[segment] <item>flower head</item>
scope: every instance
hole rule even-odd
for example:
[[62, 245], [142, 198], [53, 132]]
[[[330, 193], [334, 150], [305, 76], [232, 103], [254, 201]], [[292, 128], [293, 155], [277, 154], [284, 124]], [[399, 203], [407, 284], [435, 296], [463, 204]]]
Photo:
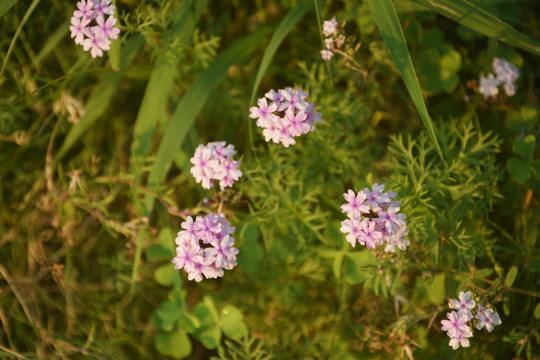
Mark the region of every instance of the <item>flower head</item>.
[[332, 51], [328, 50], [322, 50], [320, 51], [322, 60], [327, 61], [329, 61], [334, 55], [334, 53]]
[[383, 193], [385, 185], [380, 185], [376, 183], [372, 185], [372, 190], [365, 188], [357, 193], [350, 189], [343, 196], [347, 202], [341, 206], [342, 212], [347, 214], [348, 219], [342, 222], [341, 232], [347, 234], [346, 239], [354, 248], [356, 241], [370, 249], [375, 248], [382, 245], [386, 242], [384, 251], [394, 253], [396, 247], [403, 251], [411, 244], [405, 237], [408, 233], [405, 221], [406, 216], [399, 213], [401, 202], [392, 199], [396, 197], [397, 193], [390, 191]]
[[[82, 0], [77, 3], [77, 10], [74, 11], [70, 26], [71, 36], [77, 45], [82, 45], [85, 51], [90, 51], [92, 57], [99, 57], [103, 56], [103, 52], [109, 50], [112, 39], [117, 39], [120, 31], [118, 28], [114, 27], [117, 21], [114, 15], [115, 6], [110, 4], [112, 0]], [[105, 20], [106, 15], [110, 16]]]
[[203, 217], [198, 215], [194, 222], [193, 217], [187, 217], [186, 221], [182, 223], [182, 229], [178, 234], [176, 240], [177, 245], [176, 252], [177, 256], [172, 259], [176, 269], [184, 269], [188, 274], [188, 280], [202, 281], [204, 275], [206, 279], [221, 277], [224, 273], [224, 269], [230, 270], [237, 265], [236, 255], [240, 252], [234, 246], [235, 240], [232, 235], [236, 229], [221, 215], [211, 213]]
[[497, 95], [499, 91], [498, 86], [500, 84], [499, 80], [495, 78], [494, 74], [489, 73], [487, 77], [484, 77], [482, 74], [480, 77], [480, 84], [479, 89], [480, 93], [485, 97], [483, 98], [493, 97]]
[[326, 37], [333, 35], [337, 32], [338, 27], [338, 23], [335, 17], [334, 16], [331, 20], [327, 20], [323, 22], [323, 32]]
[[[256, 126], [263, 128], [263, 134], [267, 142], [271, 141], [275, 143], [280, 143], [285, 147], [296, 144], [295, 137], [314, 131], [315, 127], [314, 123], [321, 123], [321, 114], [315, 110], [315, 105], [306, 100], [308, 93], [300, 89], [295, 89], [288, 87], [277, 91], [271, 90], [265, 94], [265, 97], [258, 99], [257, 106], [251, 107], [249, 117], [253, 119], [257, 119]], [[266, 100], [271, 100], [270, 105]]]
[[479, 311], [475, 317], [478, 321], [476, 326], [478, 330], [485, 328], [489, 333], [493, 330], [495, 325], [500, 325], [502, 322], [499, 316], [499, 314], [491, 309], [485, 309], [481, 314]]
[[234, 183], [243, 175], [239, 167], [241, 162], [233, 160], [232, 156], [236, 154], [234, 145], [228, 145], [224, 142], [212, 142], [205, 146], [200, 143], [190, 161], [194, 165], [190, 170], [197, 183], [201, 183], [202, 188], [209, 189], [213, 186], [215, 181], [219, 181], [221, 191], [228, 187], [232, 187]]

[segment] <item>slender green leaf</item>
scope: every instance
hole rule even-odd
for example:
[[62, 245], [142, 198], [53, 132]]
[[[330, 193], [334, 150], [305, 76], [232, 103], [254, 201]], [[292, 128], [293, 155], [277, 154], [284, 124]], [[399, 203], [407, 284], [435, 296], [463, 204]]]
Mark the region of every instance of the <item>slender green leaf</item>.
[[[158, 122], [158, 120], [166, 117], [166, 107], [168, 94], [172, 87], [173, 81], [177, 73], [175, 66], [167, 61], [167, 51], [163, 51], [159, 56], [156, 64], [152, 72], [140, 107], [138, 113], [134, 128], [133, 141], [131, 148], [131, 166], [135, 173], [138, 181], [140, 180], [141, 172], [141, 168], [144, 164], [145, 157], [150, 153], [151, 139]], [[167, 26], [172, 25], [174, 30], [166, 37], [170, 40], [179, 37], [184, 41], [188, 38], [195, 28], [195, 24], [191, 21], [187, 21], [192, 1], [184, 1], [179, 8], [168, 21]], [[197, 21], [198, 18], [192, 21]]]
[[140, 179], [141, 172], [140, 170], [144, 163], [145, 158], [150, 151], [151, 143], [151, 139], [158, 120], [167, 116], [165, 112], [168, 94], [171, 89], [176, 73], [176, 68], [164, 60], [154, 66], [140, 107], [138, 113], [134, 129], [133, 140], [131, 148], [131, 166], [135, 173], [138, 179]]
[[[236, 62], [248, 56], [267, 35], [271, 32], [272, 28], [262, 28], [256, 32], [239, 40], [234, 43], [215, 59], [213, 63], [199, 76], [182, 99], [176, 108], [170, 122], [164, 132], [164, 136], [157, 153], [156, 158], [149, 176], [149, 187], [155, 188], [161, 184], [174, 157], [181, 145], [188, 131], [194, 122], [195, 118], [205, 103], [211, 93], [224, 78], [229, 67]], [[151, 195], [147, 195], [145, 199], [145, 208], [148, 212], [152, 208], [153, 199]]]
[[391, 0], [368, 0], [374, 17], [381, 34], [389, 49], [394, 61], [400, 72], [411, 97], [424, 123], [440, 157], [447, 168], [445, 161], [435, 134], [433, 126], [423, 98], [417, 76], [412, 62], [401, 26], [394, 6]]
[[[86, 104], [86, 112], [84, 116], [80, 118], [78, 123], [71, 128], [65, 140], [55, 158], [55, 161], [59, 161], [83, 134], [93, 125], [108, 106], [110, 101], [117, 90], [119, 82], [123, 75], [123, 71], [111, 71], [103, 75], [100, 83], [96, 85]], [[143, 45], [143, 37], [138, 37], [133, 39], [124, 47], [122, 56], [121, 69], [125, 70], [129, 65], [133, 59], [137, 51]]]
[[41, 62], [50, 52], [56, 48], [61, 40], [65, 37], [69, 30], [70, 19], [65, 20], [51, 35], [47, 37], [47, 41], [42, 47], [37, 56], [33, 59], [32, 64], [35, 68], [38, 68]]
[[2, 17], [17, 1], [18, 0], [0, 0], [0, 17]]
[[505, 279], [505, 284], [507, 287], [511, 287], [513, 284], [518, 273], [518, 270], [516, 266], [513, 266], [509, 271]]
[[0, 70], [0, 78], [2, 78], [4, 71], [17, 40], [23, 27], [38, 4], [40, 0], [33, 0], [33, 1], [28, 8], [15, 33], [11, 41], [10, 45], [6, 54], [4, 58], [4, 61]]
[[412, 1], [428, 8], [442, 15], [454, 20], [467, 27], [489, 37], [495, 37], [502, 41], [540, 56], [540, 43], [528, 37], [483, 9], [478, 5], [467, 0], [412, 0]]
[[266, 49], [256, 75], [250, 99], [250, 104], [253, 104], [257, 89], [272, 59], [281, 43], [292, 29], [304, 16], [313, 6], [311, 2], [306, 0], [301, 2], [287, 14], [276, 29]]

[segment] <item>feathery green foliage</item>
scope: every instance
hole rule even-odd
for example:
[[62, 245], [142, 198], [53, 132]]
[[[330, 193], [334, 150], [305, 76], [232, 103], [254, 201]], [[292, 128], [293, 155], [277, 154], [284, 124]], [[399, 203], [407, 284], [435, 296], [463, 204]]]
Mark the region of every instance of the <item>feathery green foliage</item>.
[[[8, 359], [55, 358], [140, 359], [534, 359], [540, 346], [540, 253], [538, 238], [540, 174], [538, 84], [539, 59], [534, 50], [540, 34], [536, 17], [540, 4], [513, 0], [487, 1], [321, 1], [115, 1], [121, 34], [104, 57], [94, 59], [69, 37], [69, 20], [77, 4], [61, 0], [28, 2], [1, 0], [0, 62], [0, 276], [0, 357]], [[353, 249], [341, 231], [343, 192], [371, 187], [375, 182], [396, 193], [409, 230], [407, 250], [390, 253], [357, 245]], [[175, 237], [186, 218], [221, 212], [235, 228], [238, 265], [218, 279], [189, 281], [184, 271], [174, 269]], [[288, 148], [266, 141], [249, 116], [255, 94], [289, 86], [305, 89], [324, 121]], [[468, 290], [499, 313], [502, 323], [491, 332], [475, 330], [469, 346], [453, 350], [440, 324], [450, 310], [447, 301]], [[228, 190], [205, 190], [192, 178], [190, 159], [198, 145], [220, 140], [235, 145], [243, 176]], [[493, 57], [507, 59], [521, 71], [516, 95], [485, 98], [479, 92], [479, 76], [492, 71]], [[321, 22], [335, 17], [343, 24], [347, 41], [328, 63], [321, 60]], [[469, 12], [469, 18], [455, 17], [456, 10]]]

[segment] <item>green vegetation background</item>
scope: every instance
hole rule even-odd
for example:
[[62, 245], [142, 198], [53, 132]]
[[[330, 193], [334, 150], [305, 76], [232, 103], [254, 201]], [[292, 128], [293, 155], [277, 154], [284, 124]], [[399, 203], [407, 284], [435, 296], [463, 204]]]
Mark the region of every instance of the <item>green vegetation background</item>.
[[[442, 161], [380, 33], [368, 1], [116, 1], [122, 37], [102, 59], [93, 59], [69, 38], [69, 24], [76, 2], [0, 0], [0, 297], [0, 358], [41, 359], [207, 358], [262, 359], [372, 359], [376, 358], [467, 359], [538, 358], [540, 342], [540, 253], [538, 247], [540, 164], [537, 147], [540, 53], [533, 40], [508, 39], [508, 31], [493, 32], [490, 21], [471, 24], [444, 11], [458, 5], [471, 4], [476, 20], [486, 11], [532, 39], [540, 39], [539, 2], [510, 0], [441, 1], [439, 10], [419, 6], [426, 1], [395, 1], [395, 5], [446, 166]], [[358, 191], [376, 182], [387, 184], [387, 190], [396, 190], [409, 226], [411, 247], [395, 256], [350, 247], [340, 230], [342, 195], [349, 187]], [[239, 265], [217, 281], [188, 282], [184, 273], [173, 269], [174, 239], [185, 216], [203, 214], [222, 209], [236, 228]], [[308, 91], [324, 121], [289, 150], [263, 141], [260, 130], [250, 123], [248, 108], [268, 90], [296, 86]], [[503, 321], [491, 334], [476, 331], [470, 347], [452, 351], [439, 323], [447, 313], [447, 300], [469, 289], [496, 308]], [[198, 144], [222, 140], [234, 144], [242, 161], [243, 178], [226, 193], [202, 190], [189, 173], [189, 160]], [[368, 71], [365, 77], [335, 56], [329, 65], [321, 61], [320, 21], [335, 16], [346, 21], [345, 31], [361, 45], [354, 58]], [[479, 73], [491, 71], [492, 57], [503, 57], [520, 68], [517, 96], [485, 100], [477, 91]]]

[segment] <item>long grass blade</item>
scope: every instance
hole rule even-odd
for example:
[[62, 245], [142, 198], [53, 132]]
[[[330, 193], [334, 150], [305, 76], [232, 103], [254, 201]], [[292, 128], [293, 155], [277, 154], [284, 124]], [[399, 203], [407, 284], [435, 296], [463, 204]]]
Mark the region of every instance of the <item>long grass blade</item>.
[[133, 140], [131, 148], [131, 166], [136, 175], [137, 179], [140, 179], [141, 169], [144, 164], [145, 158], [150, 151], [151, 139], [158, 122], [158, 120], [166, 117], [165, 111], [168, 94], [172, 87], [173, 81], [176, 75], [175, 67], [164, 60], [156, 64], [152, 72], [140, 107], [138, 113], [134, 129]]
[[13, 50], [15, 44], [23, 27], [38, 4], [40, 0], [34, 0], [30, 5], [27, 10], [11, 41], [11, 42], [5, 57], [1, 68], [0, 69], [0, 78], [2, 78], [4, 71]]
[[[198, 77], [177, 106], [174, 112], [171, 120], [166, 129], [149, 176], [148, 187], [152, 188], [156, 188], [161, 184], [174, 157], [181, 145], [188, 131], [194, 123], [195, 118], [206, 102], [212, 91], [224, 78], [229, 67], [233, 64], [248, 56], [271, 31], [273, 28], [263, 28], [239, 40], [234, 43], [216, 58], [212, 64]], [[147, 211], [152, 208], [153, 202], [153, 197], [147, 194], [144, 205]]]
[[408, 91], [424, 123], [442, 161], [447, 166], [434, 131], [433, 125], [425, 104], [421, 91], [419, 83], [398, 17], [393, 4], [391, 0], [368, 0], [374, 17], [381, 34], [389, 49], [395, 64], [400, 71]]
[[0, 3], [0, 18], [18, 1], [16, 0], [1, 0]]
[[[55, 157], [55, 162], [59, 161], [84, 133], [93, 125], [108, 106], [113, 96], [116, 92], [120, 81], [123, 75], [123, 71], [112, 71], [104, 74], [100, 83], [93, 90], [86, 104], [87, 113], [79, 119], [79, 122], [71, 128], [59, 151]], [[145, 41], [141, 36], [130, 40], [123, 49], [124, 51], [121, 57], [121, 70], [124, 70], [128, 68], [136, 53]]]
[[252, 91], [250, 98], [250, 104], [253, 104], [256, 94], [258, 88], [262, 79], [268, 68], [272, 59], [280, 45], [285, 38], [295, 25], [303, 18], [307, 11], [311, 9], [313, 5], [310, 1], [302, 1], [286, 15], [277, 28], [272, 37], [272, 38], [267, 46], [255, 78]]
[[[158, 120], [166, 117], [166, 110], [167, 98], [170, 91], [177, 72], [175, 66], [167, 61], [167, 53], [165, 51], [158, 55], [158, 59], [150, 76], [141, 105], [139, 109], [134, 129], [133, 140], [131, 148], [131, 168], [134, 170], [137, 180], [140, 180], [141, 170], [144, 164], [145, 158], [151, 151], [151, 139], [158, 122]], [[190, 36], [193, 32], [196, 24], [202, 12], [200, 8], [196, 13], [194, 17], [189, 18], [192, 1], [185, 1], [168, 21], [167, 26], [172, 28], [168, 34], [167, 39], [179, 38], [183, 41], [187, 41]]]
[[37, 56], [33, 59], [32, 64], [35, 68], [39, 68], [41, 61], [47, 57], [58, 45], [63, 38], [65, 37], [69, 30], [70, 19], [68, 19], [57, 28], [48, 38], [48, 39], [42, 47]]
[[536, 55], [540, 55], [540, 43], [528, 37], [477, 5], [467, 0], [410, 0], [440, 14], [454, 20], [467, 27], [489, 37], [495, 37], [504, 42], [530, 52]]

